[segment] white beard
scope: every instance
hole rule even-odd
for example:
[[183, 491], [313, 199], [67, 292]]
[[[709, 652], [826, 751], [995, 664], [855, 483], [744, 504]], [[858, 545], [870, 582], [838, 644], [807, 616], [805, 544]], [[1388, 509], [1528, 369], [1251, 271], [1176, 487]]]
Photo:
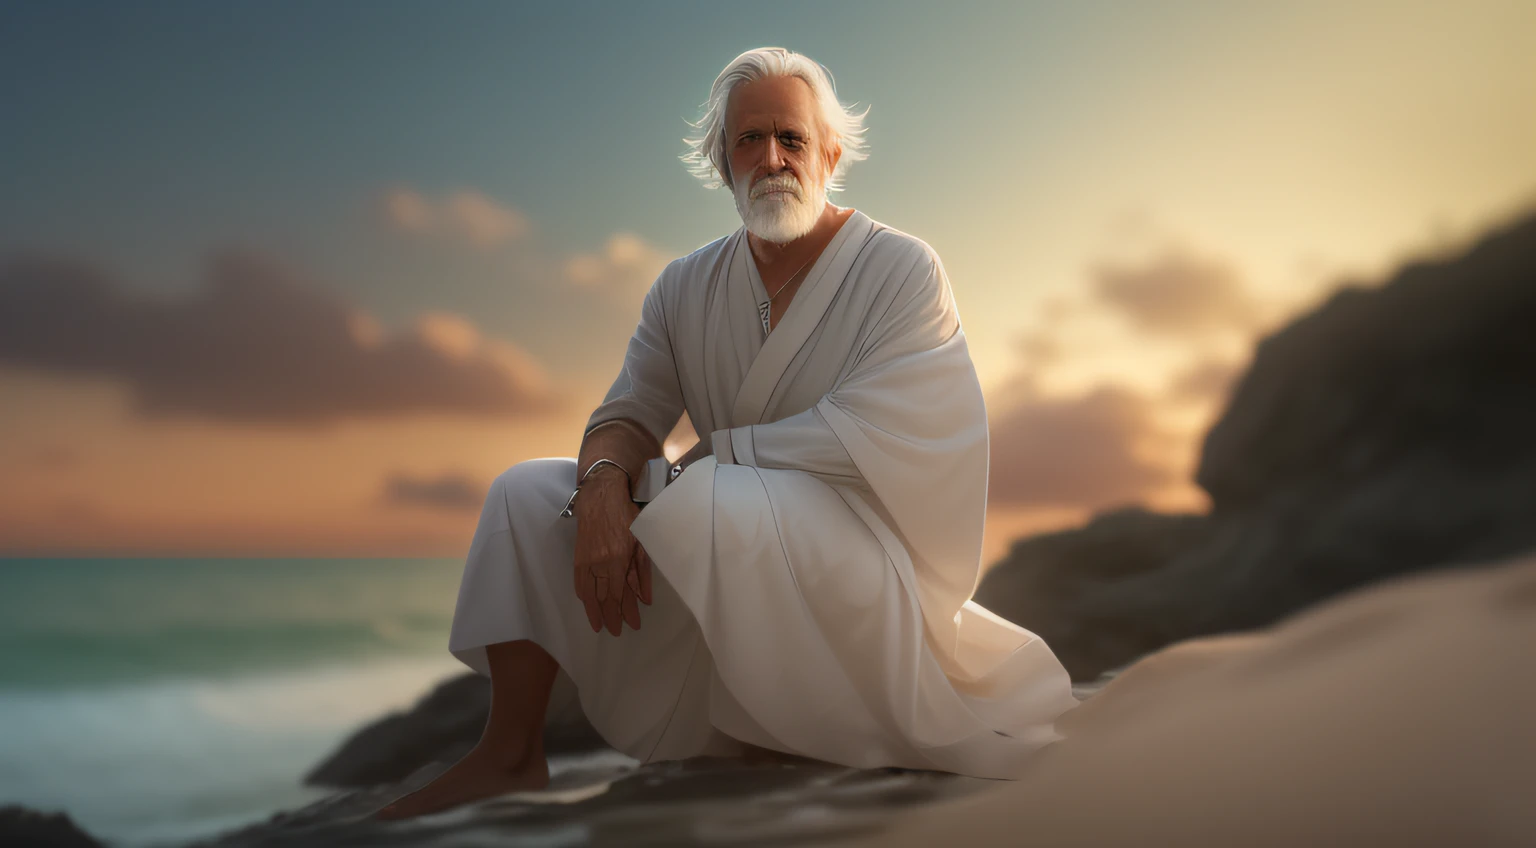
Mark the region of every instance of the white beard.
[[[790, 242], [807, 234], [814, 228], [824, 208], [824, 189], [821, 184], [813, 185], [813, 191], [808, 191], [793, 175], [783, 174], [760, 179], [755, 186], [748, 186], [743, 179], [734, 188], [736, 207], [748, 231], [766, 241], [782, 244]], [[775, 185], [789, 185], [791, 192], [764, 194], [754, 198], [750, 196], [753, 191], [760, 192]]]

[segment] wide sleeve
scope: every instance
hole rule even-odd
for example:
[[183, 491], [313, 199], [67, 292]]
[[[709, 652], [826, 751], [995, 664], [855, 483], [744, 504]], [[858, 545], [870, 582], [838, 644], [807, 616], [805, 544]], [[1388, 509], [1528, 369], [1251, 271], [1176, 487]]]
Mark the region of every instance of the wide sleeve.
[[[884, 508], [912, 556], [925, 615], [951, 629], [960, 627], [955, 617], [971, 596], [979, 577], [988, 470], [988, 435], [985, 403], [943, 266], [929, 250], [908, 277], [900, 297], [866, 341], [853, 371], [816, 405]], [[957, 628], [943, 636], [947, 642], [961, 638]]]
[[631, 419], [642, 425], [662, 444], [681, 418], [685, 407], [670, 337], [664, 299], [664, 282], [669, 271], [663, 271], [644, 298], [639, 322], [629, 342], [621, 369], [603, 400], [588, 418], [586, 432], [605, 422], [621, 418]]
[[799, 413], [774, 422], [715, 430], [711, 436], [713, 449], [718, 463], [804, 471], [830, 484], [863, 486], [863, 479], [852, 459], [817, 407], [813, 406]]

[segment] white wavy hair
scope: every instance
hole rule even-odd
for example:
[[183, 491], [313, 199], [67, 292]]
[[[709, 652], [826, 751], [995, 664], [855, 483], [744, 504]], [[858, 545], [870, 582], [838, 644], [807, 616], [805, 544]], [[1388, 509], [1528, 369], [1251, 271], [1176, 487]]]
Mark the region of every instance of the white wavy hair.
[[771, 76], [795, 76], [809, 84], [819, 105], [824, 132], [831, 133], [821, 141], [828, 149], [840, 142], [843, 151], [827, 182], [826, 192], [843, 191], [846, 172], [851, 163], [868, 158], [864, 119], [868, 112], [856, 113], [839, 102], [830, 70], [806, 56], [780, 47], [763, 47], [744, 52], [731, 61], [714, 81], [709, 98], [704, 103], [705, 112], [700, 122], [688, 124], [701, 131], [697, 137], [683, 139], [692, 149], [680, 157], [690, 171], [711, 189], [727, 187], [720, 175], [729, 173], [730, 166], [725, 151], [725, 117], [730, 94], [738, 84]]

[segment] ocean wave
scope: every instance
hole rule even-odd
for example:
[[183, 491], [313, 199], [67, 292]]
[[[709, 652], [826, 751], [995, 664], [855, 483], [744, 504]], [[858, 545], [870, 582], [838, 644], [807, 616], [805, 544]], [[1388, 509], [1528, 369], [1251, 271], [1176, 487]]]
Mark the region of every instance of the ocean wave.
[[424, 654], [445, 650], [461, 565], [453, 560], [0, 560], [0, 691], [111, 686], [161, 679], [226, 679], [341, 660]]
[[443, 649], [442, 656], [413, 659], [386, 658], [273, 673], [252, 673], [235, 680], [155, 681], [91, 690], [37, 690], [0, 692], [0, 798], [39, 809], [67, 811], [87, 831], [129, 848], [185, 839], [259, 820], [275, 810], [300, 805], [328, 793], [299, 784], [303, 774], [358, 726], [392, 710], [406, 708], [441, 679], [466, 670]]

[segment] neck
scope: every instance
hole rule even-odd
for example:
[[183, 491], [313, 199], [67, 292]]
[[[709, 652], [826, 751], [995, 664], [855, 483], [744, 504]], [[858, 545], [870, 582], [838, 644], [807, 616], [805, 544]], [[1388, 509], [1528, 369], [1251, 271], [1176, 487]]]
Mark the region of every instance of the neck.
[[750, 248], [759, 268], [765, 271], [801, 265], [810, 257], [824, 248], [846, 219], [855, 210], [837, 206], [825, 200], [823, 209], [816, 223], [808, 233], [794, 240], [783, 244], [765, 240], [748, 231], [747, 236]]

